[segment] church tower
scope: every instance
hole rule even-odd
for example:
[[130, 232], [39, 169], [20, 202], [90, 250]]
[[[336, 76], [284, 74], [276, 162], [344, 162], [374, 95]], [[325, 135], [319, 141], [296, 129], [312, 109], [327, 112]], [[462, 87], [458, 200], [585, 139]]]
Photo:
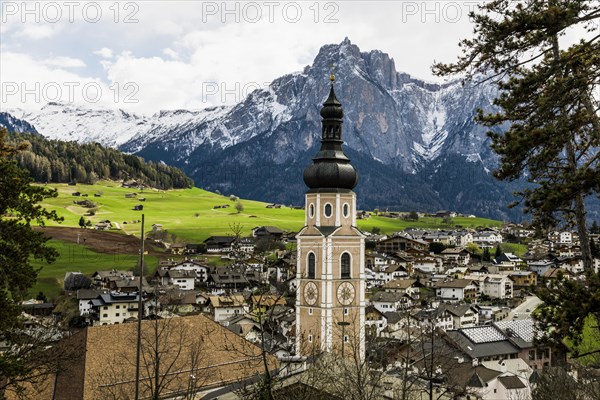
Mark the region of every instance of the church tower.
[[330, 93], [321, 110], [322, 124], [321, 148], [313, 159], [313, 163], [304, 172], [304, 182], [309, 188], [305, 196], [305, 226], [297, 236], [297, 279], [298, 285], [296, 305], [296, 344], [297, 354], [306, 356], [319, 351], [338, 352], [350, 357], [358, 355], [364, 360], [365, 350], [365, 325], [364, 236], [356, 227], [356, 195], [352, 190], [358, 182], [358, 175], [342, 148], [342, 133], [343, 109], [335, 94], [333, 85], [334, 77], [332, 73]]

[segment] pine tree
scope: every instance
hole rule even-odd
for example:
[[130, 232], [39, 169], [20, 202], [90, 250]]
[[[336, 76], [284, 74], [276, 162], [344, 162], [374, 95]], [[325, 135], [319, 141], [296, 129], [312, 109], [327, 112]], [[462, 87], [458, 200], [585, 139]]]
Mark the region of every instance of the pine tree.
[[495, 253], [495, 257], [496, 259], [500, 257], [502, 255], [502, 251], [500, 246], [499, 244], [496, 248]]
[[[600, 18], [599, 2], [590, 0], [539, 0], [523, 1], [493, 0], [482, 5], [470, 15], [475, 24], [475, 38], [462, 41], [463, 54], [455, 64], [436, 64], [433, 69], [439, 76], [466, 72], [469, 79], [495, 80], [500, 93], [493, 103], [500, 108], [497, 113], [487, 114], [480, 111], [476, 120], [494, 130], [489, 133], [494, 151], [500, 156], [500, 164], [494, 175], [502, 180], [514, 180], [525, 175], [532, 185], [519, 193], [526, 211], [532, 214], [534, 223], [548, 227], [555, 226], [561, 219], [574, 220], [578, 230], [585, 270], [591, 271], [592, 263], [586, 226], [585, 197], [600, 191], [600, 119], [597, 114], [599, 98], [594, 98], [594, 89], [600, 81], [600, 36], [593, 30], [598, 28], [593, 24]], [[560, 47], [560, 37], [576, 26], [589, 33], [577, 43], [566, 49]], [[498, 128], [509, 124], [509, 129], [503, 134], [498, 133]]]

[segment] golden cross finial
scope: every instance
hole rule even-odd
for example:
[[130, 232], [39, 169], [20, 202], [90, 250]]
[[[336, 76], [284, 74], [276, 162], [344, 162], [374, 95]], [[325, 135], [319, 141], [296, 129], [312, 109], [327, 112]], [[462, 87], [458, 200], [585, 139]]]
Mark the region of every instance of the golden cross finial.
[[331, 82], [334, 82], [335, 78], [335, 76], [333, 72], [334, 70], [334, 64], [332, 63], [331, 65], [330, 74], [329, 78]]

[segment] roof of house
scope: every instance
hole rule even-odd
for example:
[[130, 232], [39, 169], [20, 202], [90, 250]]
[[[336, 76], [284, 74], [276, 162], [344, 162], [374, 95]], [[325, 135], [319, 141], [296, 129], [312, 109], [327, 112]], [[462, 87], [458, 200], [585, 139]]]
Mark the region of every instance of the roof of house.
[[254, 227], [254, 231], [263, 230], [269, 233], [270, 234], [282, 234], [283, 232], [280, 228], [273, 226], [263, 226], [255, 228]]
[[401, 320], [402, 319], [402, 315], [400, 313], [396, 312], [386, 312], [385, 311], [384, 316], [387, 320], [388, 324], [393, 324]]
[[455, 248], [447, 248], [442, 251], [441, 254], [446, 255], [455, 255], [463, 253], [468, 254], [470, 253], [465, 249], [461, 247], [457, 247]]
[[94, 278], [105, 279], [111, 277], [120, 277], [118, 278], [129, 276], [133, 276], [133, 271], [120, 270], [116, 270], [112, 269], [114, 270], [109, 270], [97, 271], [91, 276]]
[[269, 294], [263, 294], [261, 295], [252, 295], [250, 299], [251, 299], [252, 304], [261, 306], [272, 307], [275, 305], [286, 305], [286, 301], [285, 298], [279, 295]]
[[77, 299], [80, 300], [89, 300], [97, 298], [101, 293], [105, 293], [107, 292], [101, 290], [85, 289], [78, 289], [77, 292]]
[[[462, 317], [463, 316], [470, 310], [472, 310], [472, 306], [467, 304], [463, 305], [445, 304], [441, 304], [438, 309], [441, 313], [445, 310], [452, 314], [456, 316]], [[477, 311], [473, 310], [474, 313], [477, 314]]]
[[502, 376], [498, 378], [498, 380], [506, 389], [519, 389], [526, 388], [526, 385], [516, 376]]
[[405, 294], [397, 292], [389, 292], [379, 291], [372, 296], [371, 299], [372, 302], [395, 302], [399, 301], [406, 296], [405, 295]]
[[235, 241], [235, 237], [233, 236], [212, 236], [204, 240], [204, 243], [212, 245], [229, 245]]
[[210, 301], [213, 307], [217, 308], [222, 307], [239, 307], [245, 305], [246, 303], [244, 296], [240, 294], [234, 294], [230, 295], [214, 296], [209, 296]]
[[469, 279], [448, 279], [450, 280], [445, 280], [436, 282], [433, 287], [442, 288], [465, 288], [470, 285], [475, 283], [473, 280]]
[[[163, 393], [173, 395], [186, 393], [190, 383], [190, 368], [194, 369], [195, 381], [198, 387], [213, 388], [239, 382], [257, 375], [263, 371], [261, 349], [202, 315], [142, 322], [142, 336], [148, 337], [155, 334], [155, 324], [158, 324], [162, 342], [161, 363], [164, 373], [169, 373], [169, 379], [163, 382], [166, 386]], [[56, 379], [56, 398], [76, 398], [87, 400], [109, 397], [123, 398], [134, 391], [135, 364], [130, 361], [135, 359], [136, 349], [135, 345], [137, 324], [124, 324], [90, 327], [70, 337], [65, 343], [79, 350], [73, 360]], [[143, 355], [152, 352], [152, 341], [142, 341], [142, 363], [151, 358]], [[151, 366], [141, 368], [141, 383], [147, 381], [154, 370]], [[141, 398], [150, 397], [149, 385], [140, 384]], [[276, 369], [277, 359], [267, 354], [268, 369]], [[47, 378], [51, 383], [56, 378], [52, 376]]]
[[395, 279], [386, 283], [381, 287], [384, 289], [407, 289], [414, 285], [417, 281], [416, 279]]
[[519, 352], [519, 348], [511, 343], [506, 336], [496, 328], [492, 326], [482, 326], [484, 327], [466, 328], [455, 331], [450, 331], [446, 332], [447, 336], [467, 355], [472, 358], [477, 358], [493, 356], [497, 355], [514, 354]]

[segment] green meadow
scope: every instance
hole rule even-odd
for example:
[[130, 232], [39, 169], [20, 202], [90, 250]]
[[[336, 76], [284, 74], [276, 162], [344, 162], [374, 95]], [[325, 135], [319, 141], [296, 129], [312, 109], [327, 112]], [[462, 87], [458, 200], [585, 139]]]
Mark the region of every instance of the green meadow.
[[[46, 185], [57, 190], [58, 197], [45, 200], [44, 207], [55, 211], [65, 220], [61, 223], [47, 223], [51, 226], [77, 227], [82, 216], [93, 224], [103, 220], [108, 220], [119, 225], [120, 230], [125, 234], [140, 236], [142, 212], [145, 216], [145, 232], [151, 232], [153, 224], [161, 224], [165, 230], [187, 243], [199, 243], [213, 235], [230, 235], [232, 226], [237, 223], [243, 228], [242, 235], [250, 235], [252, 228], [265, 225], [276, 226], [291, 233], [300, 230], [304, 224], [304, 211], [283, 206], [279, 208], [266, 208], [267, 203], [240, 199], [244, 211], [237, 212], [234, 202], [229, 199], [229, 195], [220, 195], [197, 188], [165, 191], [150, 189], [142, 190], [123, 188], [119, 183], [102, 181], [94, 185], [82, 185], [52, 184]], [[62, 287], [65, 273], [75, 271], [90, 274], [101, 269], [132, 269], [138, 257], [134, 255], [97, 253], [82, 245], [52, 240], [51, 244], [62, 254], [55, 263], [48, 265], [37, 261], [33, 264], [40, 269], [37, 285], [31, 290], [32, 296], [42, 290], [49, 299], [59, 294]], [[478, 227], [500, 226], [501, 222], [489, 219], [454, 217], [452, 226], [444, 225], [441, 218], [422, 218], [417, 221], [408, 221], [372, 215], [369, 219], [358, 220], [358, 228], [368, 231], [378, 228], [385, 235], [408, 227], [425, 228]], [[92, 201], [97, 205], [94, 216], [87, 216], [88, 209], [73, 203], [86, 199]], [[158, 262], [157, 256], [146, 256], [146, 263], [152, 271]], [[137, 205], [143, 205], [143, 211], [132, 210]], [[72, 192], [78, 192], [88, 197], [72, 196]], [[137, 193], [133, 199], [124, 196], [131, 193]], [[230, 205], [226, 208], [213, 208], [214, 206]]]
[[[198, 243], [213, 235], [231, 235], [231, 226], [238, 223], [243, 229], [243, 234], [249, 235], [254, 227], [266, 225], [276, 226], [287, 231], [297, 231], [304, 226], [304, 211], [283, 206], [279, 209], [266, 207], [267, 203], [240, 199], [243, 209], [239, 214], [235, 208], [235, 203], [229, 199], [229, 194], [223, 196], [197, 188], [165, 191], [155, 190], [134, 190], [120, 187], [118, 183], [102, 182], [95, 185], [85, 185], [69, 186], [65, 184], [47, 185], [58, 190], [59, 197], [47, 200], [43, 205], [49, 209], [54, 209], [64, 219], [63, 226], [77, 227], [80, 217], [86, 213], [87, 209], [73, 203], [87, 198], [72, 196], [73, 191], [88, 195], [87, 199], [96, 203], [98, 208], [94, 216], [83, 216], [94, 224], [102, 220], [108, 220], [118, 223], [124, 233], [139, 236], [141, 228], [140, 223], [142, 212], [145, 216], [145, 231], [150, 231], [153, 224], [162, 224], [164, 229], [189, 243]], [[442, 219], [425, 217], [414, 221], [373, 216], [368, 219], [358, 221], [358, 228], [369, 231], [376, 227], [386, 234], [409, 227], [425, 228], [478, 227], [501, 226], [501, 222], [489, 219], [460, 217], [454, 218], [452, 226], [444, 225]], [[136, 198], [125, 198], [126, 193], [137, 193]], [[143, 205], [143, 211], [132, 210], [135, 205]], [[227, 204], [228, 208], [213, 208]], [[140, 197], [145, 198], [143, 202], [139, 201]], [[101, 193], [101, 197], [93, 196]]]
[[[68, 243], [56, 240], [50, 240], [49, 244], [58, 250], [60, 255], [54, 263], [50, 264], [44, 263], [36, 260], [32, 263], [40, 270], [38, 276], [36, 285], [30, 290], [30, 294], [34, 296], [41, 291], [50, 299], [59, 295], [62, 288], [66, 272], [80, 272], [89, 276], [96, 271], [114, 269], [129, 270], [139, 263], [139, 258], [137, 255], [125, 254], [106, 254], [94, 252], [82, 244]], [[146, 255], [144, 259], [149, 271], [153, 271], [158, 261], [156, 256], [150, 256]]]

